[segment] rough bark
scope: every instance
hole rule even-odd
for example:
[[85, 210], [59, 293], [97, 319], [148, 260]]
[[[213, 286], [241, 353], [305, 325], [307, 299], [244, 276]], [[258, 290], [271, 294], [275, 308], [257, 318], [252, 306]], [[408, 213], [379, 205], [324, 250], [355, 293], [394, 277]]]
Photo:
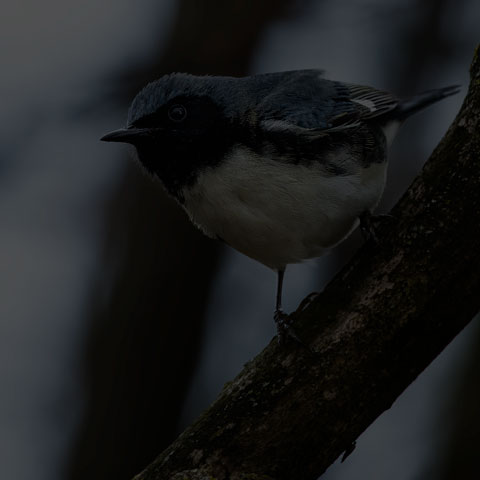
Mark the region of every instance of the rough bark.
[[307, 340], [314, 354], [296, 344], [279, 347], [274, 339], [232, 382], [227, 384], [213, 405], [142, 473], [135, 480], [208, 480], [243, 479], [314, 480], [344, 451], [350, 451], [355, 440], [405, 389], [464, 327], [480, 309], [480, 62], [478, 47], [471, 69], [471, 84], [461, 111], [417, 178], [393, 210], [394, 221], [378, 231], [380, 245], [366, 244], [315, 300], [294, 312], [298, 335]]

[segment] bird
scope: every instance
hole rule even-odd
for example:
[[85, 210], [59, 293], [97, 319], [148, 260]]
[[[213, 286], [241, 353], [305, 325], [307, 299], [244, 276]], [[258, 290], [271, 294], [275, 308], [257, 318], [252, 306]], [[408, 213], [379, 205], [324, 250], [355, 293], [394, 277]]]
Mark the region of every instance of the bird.
[[123, 142], [134, 146], [140, 163], [184, 209], [193, 223], [208, 236], [219, 240], [277, 272], [277, 285], [274, 317], [280, 343], [289, 337], [299, 340], [282, 305], [283, 280], [286, 267], [324, 254], [347, 238], [359, 225], [366, 239], [376, 238], [373, 212], [380, 200], [385, 187], [387, 166], [387, 151], [401, 124], [412, 114], [459, 91], [456, 85], [427, 91], [408, 98], [399, 98], [393, 94], [373, 87], [326, 79], [323, 70], [309, 69], [259, 74], [245, 77], [201, 76], [184, 73], [170, 73], [148, 84], [136, 95], [129, 109], [126, 127], [108, 133], [100, 139], [107, 142]]

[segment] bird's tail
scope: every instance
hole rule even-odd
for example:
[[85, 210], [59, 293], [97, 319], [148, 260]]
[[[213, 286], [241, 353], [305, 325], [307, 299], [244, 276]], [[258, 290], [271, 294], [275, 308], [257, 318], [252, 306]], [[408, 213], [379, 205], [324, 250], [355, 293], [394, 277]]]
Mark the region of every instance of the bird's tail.
[[402, 120], [434, 103], [447, 97], [458, 93], [461, 87], [457, 85], [431, 90], [430, 90], [401, 101], [393, 112], [396, 118]]
[[460, 85], [453, 85], [449, 87], [439, 88], [433, 90], [432, 89], [401, 101], [395, 110], [395, 116], [402, 120], [432, 104], [452, 95], [454, 95], [460, 91]]

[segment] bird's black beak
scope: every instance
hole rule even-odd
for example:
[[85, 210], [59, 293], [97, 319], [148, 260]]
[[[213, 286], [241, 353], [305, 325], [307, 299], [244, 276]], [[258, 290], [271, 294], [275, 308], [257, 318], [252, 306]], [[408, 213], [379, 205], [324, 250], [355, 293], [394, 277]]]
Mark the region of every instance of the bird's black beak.
[[106, 134], [99, 140], [109, 142], [118, 142], [129, 143], [134, 144], [143, 138], [152, 136], [152, 129], [140, 128], [132, 128], [120, 129], [116, 130]]

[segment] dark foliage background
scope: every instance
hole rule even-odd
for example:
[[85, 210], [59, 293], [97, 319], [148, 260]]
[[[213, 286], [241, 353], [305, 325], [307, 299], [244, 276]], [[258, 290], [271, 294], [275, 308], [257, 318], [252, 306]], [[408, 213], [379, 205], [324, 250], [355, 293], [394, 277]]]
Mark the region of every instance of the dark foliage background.
[[[0, 20], [2, 64], [2, 128], [0, 132], [0, 390], [0, 477], [19, 479], [131, 478], [215, 397], [223, 384], [273, 336], [272, 308], [276, 276], [267, 269], [201, 236], [178, 208], [131, 160], [123, 148], [98, 143], [100, 135], [123, 124], [131, 97], [146, 82], [170, 71], [232, 75], [298, 68], [325, 68], [329, 77], [384, 87], [403, 95], [448, 84], [467, 83], [469, 62], [478, 39], [479, 3], [473, 0], [444, 0], [254, 1], [180, 0], [121, 2], [87, 0], [78, 4], [48, 0], [41, 5], [30, 0], [5, 6]], [[475, 322], [359, 440], [356, 451], [342, 465], [334, 465], [323, 478], [331, 479], [475, 478], [478, 470], [479, 392], [475, 379], [480, 333]], [[412, 119], [403, 129], [392, 151], [389, 184], [380, 210], [386, 211], [403, 192], [450, 123], [462, 99], [460, 95]], [[322, 286], [360, 244], [356, 233], [331, 255], [311, 264], [292, 267], [285, 278], [286, 307], [293, 308], [307, 293]]]

